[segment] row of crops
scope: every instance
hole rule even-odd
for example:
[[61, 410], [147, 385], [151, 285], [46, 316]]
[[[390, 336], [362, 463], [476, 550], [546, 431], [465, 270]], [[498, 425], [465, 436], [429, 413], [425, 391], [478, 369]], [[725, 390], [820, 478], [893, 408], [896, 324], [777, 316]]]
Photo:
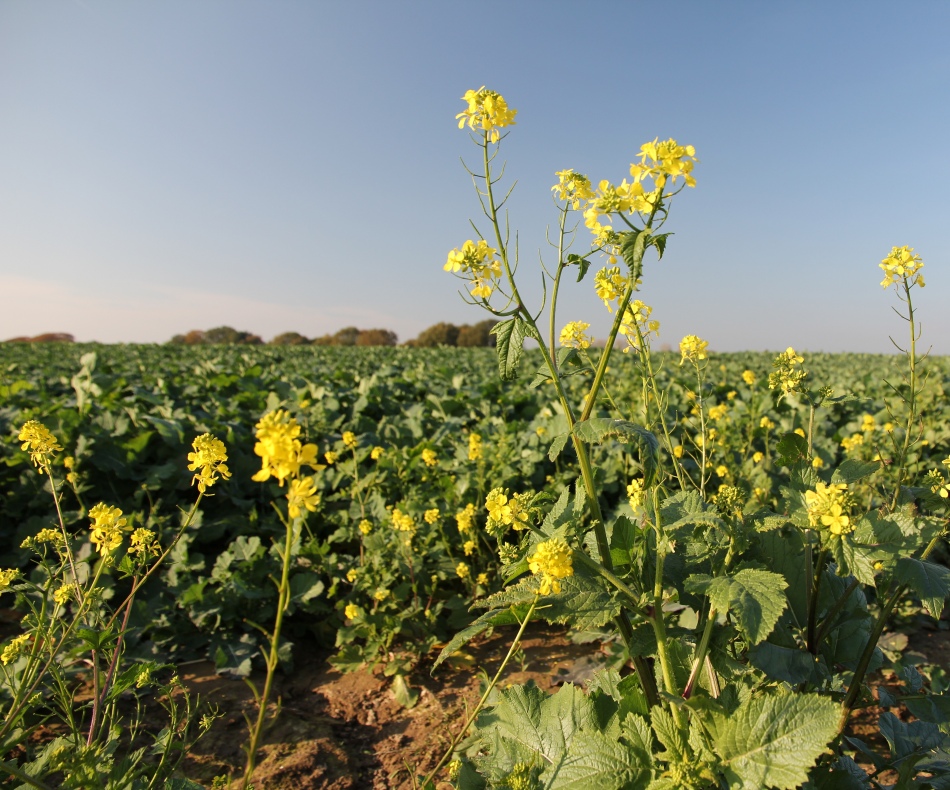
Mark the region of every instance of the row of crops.
[[[281, 559], [271, 545], [284, 531], [273, 505], [284, 497], [276, 482], [255, 483], [254, 425], [265, 412], [284, 408], [301, 424], [306, 441], [316, 443], [324, 469], [315, 475], [320, 503], [306, 521], [294, 549], [289, 616], [282, 658], [291, 662], [293, 640], [315, 638], [336, 649], [334, 661], [343, 669], [395, 655], [410, 663], [471, 621], [470, 604], [501, 587], [499, 544], [486, 531], [486, 497], [493, 492], [541, 517], [552, 501], [534, 493], [556, 494], [577, 480], [576, 457], [564, 441], [565, 421], [545, 377], [530, 375], [536, 359], [527, 351], [519, 381], [499, 383], [494, 351], [477, 349], [400, 349], [0, 345], [0, 526], [1, 566], [28, 570], [32, 552], [22, 542], [55, 522], [47, 479], [37, 474], [16, 436], [21, 425], [32, 418], [46, 424], [63, 446], [64, 516], [71, 531], [86, 533], [89, 509], [100, 502], [122, 508], [132, 527], [148, 527], [167, 543], [196, 498], [186, 459], [194, 437], [209, 432], [225, 442], [232, 476], [212, 490], [155, 581], [139, 592], [127, 643], [133, 654], [173, 661], [210, 655], [221, 671], [246, 676], [258, 655], [259, 634], [253, 624], [273, 621]], [[783, 470], [776, 456], [776, 443], [787, 433], [808, 428], [793, 394], [779, 403], [767, 384], [774, 354], [713, 355], [706, 375], [704, 427], [695, 418], [696, 383], [675, 355], [660, 355], [659, 379], [671, 395], [667, 409], [679, 457], [712, 498], [721, 484], [738, 487], [750, 512], [776, 503]], [[890, 356], [807, 354], [809, 377], [846, 397], [819, 410], [814, 428], [814, 466], [834, 467], [846, 459], [885, 459], [892, 423], [886, 381], [899, 382], [903, 358]], [[950, 443], [950, 416], [945, 396], [950, 376], [947, 359], [930, 359], [920, 406], [927, 419], [910, 466], [922, 472], [939, 466]], [[616, 441], [594, 449], [594, 464], [609, 515], [631, 514], [627, 490], [639, 471], [635, 451]], [[637, 414], [645, 397], [627, 356], [615, 355], [609, 397], [624, 413]], [[565, 380], [580, 393], [590, 377], [583, 371]], [[106, 582], [120, 600], [128, 583], [117, 577]], [[701, 470], [697, 446], [709, 443]]]

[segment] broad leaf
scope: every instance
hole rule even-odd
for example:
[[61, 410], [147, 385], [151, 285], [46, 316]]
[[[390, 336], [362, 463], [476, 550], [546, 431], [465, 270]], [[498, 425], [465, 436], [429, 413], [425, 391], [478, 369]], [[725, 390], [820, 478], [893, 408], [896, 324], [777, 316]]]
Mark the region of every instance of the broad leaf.
[[521, 623], [512, 608], [505, 609], [493, 609], [479, 617], [470, 625], [457, 633], [444, 647], [432, 667], [433, 672], [443, 661], [481, 633], [494, 626]]
[[830, 481], [834, 484], [842, 483], [847, 484], [856, 482], [871, 474], [880, 468], [880, 462], [867, 462], [854, 459], [846, 459], [834, 472]]
[[756, 697], [744, 703], [729, 716], [715, 715], [714, 744], [723, 764], [730, 788], [746, 790], [760, 790], [767, 787], [788, 790], [798, 787], [807, 780], [809, 770], [837, 734], [841, 708], [830, 699], [812, 694]]
[[919, 559], [905, 557], [898, 560], [895, 572], [895, 578], [899, 583], [908, 585], [918, 596], [935, 619], [940, 619], [943, 609], [945, 600], [950, 591], [950, 568]]
[[526, 334], [526, 324], [522, 318], [516, 316], [493, 326], [489, 333], [496, 335], [496, 350], [498, 361], [498, 368], [501, 379], [506, 381], [514, 379], [517, 374], [517, 368], [523, 352], [523, 345]]
[[637, 446], [647, 488], [654, 483], [659, 463], [659, 443], [655, 435], [646, 429], [628, 421], [605, 418], [595, 418], [577, 422], [572, 433], [586, 443], [600, 443], [609, 438], [616, 438], [625, 443], [634, 442]]
[[781, 574], [755, 569], [743, 569], [734, 574], [713, 578], [706, 575], [692, 575], [686, 581], [687, 589], [708, 595], [712, 606], [719, 612], [729, 612], [737, 626], [754, 645], [764, 640], [771, 632], [785, 608], [786, 600], [783, 592], [788, 585]]

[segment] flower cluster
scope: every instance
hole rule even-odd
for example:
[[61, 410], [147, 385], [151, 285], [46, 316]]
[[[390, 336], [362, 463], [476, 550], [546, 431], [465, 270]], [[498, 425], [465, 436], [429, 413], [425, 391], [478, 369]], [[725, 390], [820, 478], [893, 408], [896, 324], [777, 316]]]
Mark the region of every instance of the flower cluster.
[[630, 345], [625, 348], [625, 353], [631, 347], [639, 346], [637, 328], [639, 327], [639, 333], [644, 339], [648, 339], [651, 333], [658, 337], [660, 325], [659, 321], [650, 318], [653, 309], [640, 300], [634, 300], [626, 309], [618, 332], [625, 337]]
[[473, 432], [469, 434], [468, 447], [468, 459], [471, 461], [476, 461], [482, 458], [482, 437], [478, 434]]
[[204, 494], [219, 478], [227, 480], [231, 474], [225, 462], [228, 460], [225, 445], [211, 434], [207, 433], [196, 438], [193, 442], [194, 452], [188, 454], [189, 470], [198, 472], [192, 480], [198, 484], [199, 493]]
[[314, 478], [310, 476], [292, 479], [287, 493], [288, 505], [288, 513], [291, 518], [299, 518], [304, 511], [314, 512], [322, 499], [317, 492]]
[[141, 554], [146, 559], [151, 556], [156, 555], [161, 551], [159, 543], [157, 542], [155, 533], [151, 530], [146, 528], [138, 528], [131, 533], [128, 553], [131, 555]]
[[559, 339], [561, 346], [583, 349], [589, 348], [593, 339], [584, 332], [590, 327], [589, 323], [577, 321], [572, 321], [567, 323], [561, 331]]
[[32, 463], [39, 468], [41, 475], [43, 468], [51, 464], [51, 455], [63, 449], [49, 430], [41, 423], [35, 420], [29, 420], [22, 427], [18, 437], [22, 443], [21, 450], [29, 450]]
[[415, 522], [411, 515], [404, 513], [399, 509], [395, 508], [392, 513], [393, 525], [396, 530], [401, 532], [408, 533], [410, 536], [415, 533], [417, 527]]
[[[950, 498], [950, 484], [943, 476], [939, 470], [935, 468], [928, 473], [924, 478], [923, 484], [933, 493], [945, 499]], [[950, 458], [942, 463], [947, 464]]]
[[436, 452], [431, 449], [427, 448], [422, 451], [421, 457], [424, 463], [427, 467], [432, 467], [437, 466], [438, 460]]
[[561, 591], [561, 585], [559, 580], [573, 575], [572, 558], [571, 549], [563, 538], [553, 538], [537, 544], [533, 553], [529, 558], [529, 570], [536, 575], [541, 575], [542, 579], [539, 590], [540, 594], [545, 595], [552, 593], [556, 594]]
[[475, 508], [473, 504], [469, 502], [464, 509], [457, 512], [455, 516], [458, 530], [461, 535], [473, 530], [474, 526]]
[[471, 291], [473, 296], [485, 299], [489, 298], [497, 285], [496, 281], [502, 274], [501, 262], [495, 257], [497, 250], [489, 246], [482, 238], [477, 241], [467, 240], [461, 247], [450, 251], [443, 269], [453, 273], [461, 272], [463, 277], [468, 277], [472, 280]]
[[684, 179], [685, 184], [690, 187], [695, 187], [695, 180], [691, 173], [696, 160], [694, 146], [680, 146], [675, 139], [669, 139], [661, 142], [656, 139], [641, 146], [638, 163], [631, 164], [630, 172], [636, 183], [640, 183], [644, 178], [652, 177], [657, 188], [662, 190], [668, 177], [672, 186], [680, 176]]
[[606, 180], [601, 180], [584, 213], [585, 224], [595, 237], [596, 243], [602, 244], [611, 242], [612, 225], [600, 223], [601, 218], [612, 214], [639, 213], [648, 214], [652, 212], [663, 191], [659, 188], [647, 193], [640, 182], [629, 184], [625, 180], [618, 185], [614, 185]]
[[743, 381], [749, 386], [753, 386], [756, 382], [757, 378], [754, 372], [748, 369], [743, 371], [742, 376]]
[[645, 499], [645, 493], [644, 481], [640, 479], [634, 479], [626, 488], [629, 503], [631, 508], [635, 510], [643, 506]]
[[612, 314], [611, 302], [618, 301], [622, 298], [627, 284], [627, 277], [621, 274], [619, 266], [603, 268], [595, 274], [594, 284], [596, 294]]
[[920, 256], [914, 253], [913, 248], [905, 246], [901, 247], [895, 246], [879, 266], [886, 274], [881, 283], [882, 288], [886, 288], [893, 284], [898, 284], [905, 281], [908, 287], [913, 284], [925, 287], [923, 276], [918, 272], [924, 265]]
[[265, 415], [257, 424], [255, 433], [257, 440], [253, 451], [262, 458], [262, 469], [251, 478], [258, 482], [265, 482], [271, 477], [277, 478], [279, 485], [283, 486], [286, 479], [298, 477], [301, 466], [306, 465], [318, 470], [324, 468], [316, 463], [317, 449], [315, 444], [303, 444], [298, 437], [302, 431], [299, 425], [286, 410], [276, 410]]
[[532, 495], [529, 491], [509, 497], [507, 489], [495, 488], [489, 492], [486, 498], [486, 508], [488, 512], [488, 522], [486, 528], [489, 532], [503, 532], [505, 528], [510, 526], [517, 530], [524, 530], [529, 524], [530, 516], [529, 505]]
[[354, 433], [350, 431], [344, 431], [342, 435], [342, 439], [344, 446], [348, 449], [355, 449], [358, 445], [358, 441]]
[[16, 659], [23, 651], [29, 640], [29, 634], [21, 634], [10, 641], [3, 649], [2, 654], [0, 654], [0, 662], [5, 665]]
[[854, 528], [849, 515], [851, 501], [846, 484], [832, 484], [826, 485], [820, 482], [816, 486], [814, 491], [806, 491], [805, 496], [810, 526], [822, 529], [828, 529], [833, 535], [843, 535], [852, 532]]
[[794, 391], [802, 391], [802, 382], [806, 375], [804, 371], [796, 368], [804, 362], [803, 357], [797, 354], [792, 347], [788, 347], [785, 352], [779, 354], [772, 363], [775, 371], [769, 374], [768, 384], [770, 389], [781, 389], [783, 394], [788, 394]]
[[0, 592], [5, 590], [20, 576], [20, 571], [16, 569], [0, 569]]
[[89, 510], [89, 516], [92, 520], [90, 539], [95, 545], [100, 554], [105, 555], [119, 546], [122, 540], [122, 532], [129, 529], [127, 519], [123, 517], [123, 511], [116, 507], [111, 507], [103, 503], [99, 503]]
[[472, 129], [481, 129], [492, 143], [497, 143], [500, 137], [499, 129], [515, 124], [515, 118], [517, 110], [509, 109], [507, 103], [501, 95], [482, 86], [479, 90], [468, 90], [461, 99], [469, 104], [467, 109], [455, 117], [459, 122], [458, 128], [462, 129], [466, 124]]
[[594, 195], [589, 178], [570, 169], [556, 172], [559, 182], [551, 189], [556, 195], [557, 200], [569, 203], [574, 210], [579, 209], [581, 202], [592, 199]]
[[679, 348], [681, 355], [681, 365], [687, 361], [695, 363], [707, 358], [706, 350], [709, 343], [694, 335], [687, 335], [680, 341]]

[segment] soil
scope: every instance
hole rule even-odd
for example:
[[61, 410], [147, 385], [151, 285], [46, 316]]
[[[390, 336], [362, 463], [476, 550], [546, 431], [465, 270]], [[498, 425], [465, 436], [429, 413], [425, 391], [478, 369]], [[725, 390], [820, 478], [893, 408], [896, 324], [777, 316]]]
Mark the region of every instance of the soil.
[[[398, 703], [381, 668], [342, 674], [328, 664], [329, 651], [309, 650], [290, 676], [279, 676], [275, 693], [281, 697], [280, 715], [263, 742], [253, 780], [255, 790], [401, 790], [414, 787], [412, 777], [424, 776], [437, 764], [481, 695], [480, 677], [496, 672], [510, 644], [511, 635], [502, 629], [490, 638], [468, 645], [460, 662], [443, 664], [430, 676], [433, 656], [409, 677], [410, 686], [419, 691], [418, 702], [409, 710]], [[245, 683], [216, 676], [211, 662], [181, 667], [182, 680], [207, 703], [218, 707], [221, 716], [185, 761], [183, 774], [208, 787], [216, 776], [241, 777], [248, 729], [243, 716], [254, 712], [252, 693]], [[530, 627], [523, 642], [523, 656], [511, 661], [501, 685], [532, 681], [550, 693], [566, 681], [583, 684], [607, 659], [599, 644], [572, 644], [566, 630], [539, 624]], [[950, 667], [950, 633], [941, 622], [942, 629], [922, 628], [912, 633], [905, 647], [928, 663]], [[878, 709], [857, 710], [850, 733], [886, 750], [877, 728]]]
[[[298, 660], [292, 675], [278, 677], [274, 694], [282, 699], [279, 717], [264, 739], [252, 780], [256, 790], [393, 790], [413, 787], [412, 777], [424, 776], [435, 767], [480, 697], [482, 670], [490, 676], [498, 670], [513, 636], [503, 630], [484, 640], [468, 645], [460, 662], [443, 664], [430, 675], [434, 654], [407, 678], [419, 695], [417, 703], [409, 710], [397, 702], [381, 667], [342, 674], [328, 664], [329, 651], [311, 650]], [[217, 775], [239, 779], [244, 769], [247, 727], [244, 717], [256, 712], [251, 691], [244, 682], [217, 676], [210, 661], [180, 667], [181, 680], [207, 704], [217, 707], [221, 715], [185, 761], [182, 774], [207, 787]], [[565, 630], [539, 624], [528, 629], [522, 643], [523, 657], [513, 658], [500, 684], [534, 682], [549, 693], [568, 680], [581, 684], [607, 661], [598, 643], [573, 645]], [[264, 678], [255, 678], [260, 687]]]

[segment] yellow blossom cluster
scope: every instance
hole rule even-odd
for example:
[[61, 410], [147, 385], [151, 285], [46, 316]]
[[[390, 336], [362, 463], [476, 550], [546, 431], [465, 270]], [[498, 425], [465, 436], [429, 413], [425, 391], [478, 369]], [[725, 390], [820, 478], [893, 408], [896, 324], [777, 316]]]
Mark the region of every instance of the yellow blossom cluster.
[[611, 267], [605, 267], [596, 273], [594, 279], [594, 285], [596, 296], [603, 301], [609, 312], [613, 312], [611, 303], [620, 300], [623, 296], [627, 283], [627, 277], [621, 274], [619, 265]]
[[32, 463], [37, 467], [42, 475], [44, 467], [49, 466], [52, 454], [63, 450], [51, 432], [41, 423], [35, 420], [29, 420], [22, 427], [18, 437], [22, 443], [21, 450], [29, 451]]
[[862, 415], [862, 419], [861, 432], [873, 432], [876, 430], [877, 426], [875, 418], [871, 415], [866, 413]]
[[436, 523], [440, 516], [440, 512], [438, 508], [432, 508], [424, 511], [423, 518], [426, 523], [431, 525]]
[[20, 576], [20, 571], [16, 569], [0, 569], [0, 592], [5, 590]]
[[530, 493], [515, 494], [509, 497], [507, 489], [495, 488], [489, 492], [486, 498], [486, 508], [489, 513], [487, 527], [488, 531], [501, 531], [505, 527], [511, 526], [518, 530], [524, 530], [529, 525], [529, 513], [527, 504], [531, 497]]
[[886, 274], [880, 285], [885, 288], [905, 281], [909, 285], [914, 284], [925, 287], [923, 276], [918, 272], [924, 265], [920, 256], [914, 253], [914, 249], [906, 246], [899, 247], [895, 246], [879, 266]]
[[631, 508], [635, 510], [643, 506], [645, 499], [645, 493], [644, 481], [641, 479], [634, 479], [626, 488], [629, 503]]
[[681, 355], [681, 365], [687, 361], [696, 363], [707, 358], [707, 352], [708, 342], [703, 340], [695, 335], [687, 335], [680, 341], [679, 348]]
[[228, 459], [225, 446], [222, 441], [207, 433], [196, 438], [193, 442], [194, 452], [188, 454], [189, 465], [188, 470], [197, 472], [193, 479], [193, 483], [197, 483], [199, 493], [204, 494], [219, 478], [226, 480], [232, 476], [226, 464]]
[[556, 172], [559, 181], [551, 190], [555, 192], [557, 200], [570, 204], [571, 209], [578, 210], [582, 202], [592, 199], [594, 195], [589, 177], [569, 169]]
[[742, 374], [742, 378], [745, 383], [749, 386], [753, 386], [757, 380], [756, 376], [754, 372], [750, 370], [745, 370]]
[[554, 538], [538, 543], [529, 559], [529, 568], [532, 573], [542, 577], [539, 593], [543, 595], [560, 593], [561, 585], [559, 580], [573, 575], [572, 558], [571, 549], [563, 538]]
[[496, 144], [500, 137], [499, 129], [514, 125], [517, 111], [509, 108], [504, 98], [498, 93], [483, 86], [477, 90], [468, 90], [461, 99], [467, 103], [467, 109], [455, 116], [459, 123], [458, 128], [462, 129], [466, 124], [472, 129], [481, 129], [489, 141]]
[[696, 161], [694, 147], [690, 145], [684, 146], [678, 144], [676, 140], [670, 139], [661, 142], [657, 139], [641, 146], [638, 163], [631, 164], [630, 173], [637, 183], [648, 177], [652, 178], [657, 188], [662, 189], [665, 185], [668, 177], [671, 185], [675, 184], [681, 176], [688, 187], [695, 187], [695, 179], [692, 175], [693, 166]]
[[760, 427], [768, 431], [775, 428], [775, 423], [765, 416], [760, 419]]
[[130, 542], [128, 553], [133, 556], [139, 554], [146, 558], [150, 556], [159, 554], [161, 550], [154, 531], [143, 527], [134, 530], [130, 536]]
[[55, 603], [61, 606], [63, 606], [76, 595], [77, 589], [77, 585], [73, 584], [64, 584], [57, 588], [53, 593], [53, 598]]
[[21, 544], [21, 548], [31, 548], [35, 549], [40, 545], [46, 543], [52, 543], [57, 547], [66, 543], [61, 530], [50, 528], [43, 528], [34, 536], [25, 538]]
[[287, 492], [288, 505], [288, 513], [291, 518], [297, 518], [305, 511], [314, 512], [322, 499], [317, 492], [314, 478], [310, 476], [292, 479]]
[[628, 351], [630, 347], [639, 347], [639, 340], [637, 330], [638, 326], [643, 339], [647, 339], [652, 334], [658, 337], [660, 325], [659, 321], [650, 318], [653, 308], [640, 300], [635, 300], [626, 307], [618, 332], [625, 337], [629, 344], [623, 351]]
[[253, 451], [262, 458], [262, 469], [251, 478], [259, 483], [265, 481], [274, 476], [282, 487], [287, 478], [298, 477], [301, 466], [309, 466], [315, 469], [321, 469], [325, 467], [316, 463], [317, 447], [313, 443], [303, 444], [299, 438], [302, 429], [286, 410], [278, 410], [265, 414], [257, 424], [255, 433], [257, 440]]
[[463, 551], [466, 556], [470, 556], [475, 550], [477, 545], [475, 540], [466, 540], [463, 545]]
[[344, 431], [342, 435], [342, 439], [344, 446], [348, 449], [355, 449], [358, 445], [358, 441], [354, 433], [350, 431]]
[[361, 610], [359, 606], [355, 604], [351, 603], [347, 604], [344, 610], [345, 617], [350, 620], [358, 619], [361, 615]]
[[482, 458], [482, 437], [478, 434], [473, 432], [469, 434], [468, 445], [468, 459], [471, 461], [475, 461]]
[[111, 507], [103, 503], [99, 503], [89, 510], [89, 516], [93, 522], [90, 528], [90, 539], [95, 545], [97, 550], [103, 555], [107, 554], [119, 546], [122, 540], [122, 533], [129, 529], [127, 520], [123, 515], [122, 510], [116, 507]]
[[477, 241], [467, 240], [460, 248], [456, 248], [450, 251], [443, 269], [448, 272], [461, 273], [461, 277], [472, 280], [471, 289], [472, 296], [488, 300], [497, 285], [497, 280], [502, 274], [501, 262], [495, 257], [497, 250], [489, 246], [482, 238]]
[[833, 484], [825, 485], [819, 481], [813, 491], [806, 491], [805, 496], [808, 512], [809, 525], [821, 529], [828, 529], [833, 535], [843, 535], [852, 532], [854, 528], [848, 512], [851, 504], [847, 484]]
[[421, 457], [427, 467], [435, 467], [438, 463], [437, 455], [434, 450], [427, 448], [422, 451]]
[[384, 453], [384, 448], [375, 445], [371, 451], [370, 456], [372, 460], [376, 461], [380, 459]]
[[358, 524], [358, 528], [361, 534], [366, 535], [371, 534], [373, 527], [372, 522], [367, 519], [361, 519]]
[[417, 526], [414, 520], [410, 514], [404, 513], [396, 507], [392, 512], [393, 525], [396, 530], [407, 533], [411, 535], [415, 533]]
[[709, 409], [708, 415], [711, 420], [718, 422], [726, 418], [728, 411], [728, 404], [717, 404]]
[[463, 562], [459, 562], [456, 567], [456, 572], [457, 576], [461, 579], [465, 579], [470, 577], [471, 573], [470, 567], [467, 563]]
[[774, 372], [770, 373], [768, 381], [770, 389], [781, 389], [783, 394], [788, 394], [794, 391], [802, 391], [802, 382], [806, 374], [804, 370], [797, 369], [804, 361], [803, 357], [795, 352], [792, 347], [788, 347], [785, 352], [778, 354], [773, 363]]
[[2, 654], [0, 654], [0, 662], [5, 665], [16, 659], [23, 651], [30, 638], [29, 634], [21, 634], [10, 641], [3, 649]]
[[475, 508], [473, 504], [469, 502], [464, 509], [457, 512], [455, 516], [458, 530], [461, 535], [473, 530], [474, 526]]
[[578, 349], [586, 349], [590, 347], [593, 339], [584, 332], [590, 327], [589, 323], [578, 321], [572, 321], [567, 323], [561, 331], [559, 338], [560, 344], [565, 347], [570, 347]]

